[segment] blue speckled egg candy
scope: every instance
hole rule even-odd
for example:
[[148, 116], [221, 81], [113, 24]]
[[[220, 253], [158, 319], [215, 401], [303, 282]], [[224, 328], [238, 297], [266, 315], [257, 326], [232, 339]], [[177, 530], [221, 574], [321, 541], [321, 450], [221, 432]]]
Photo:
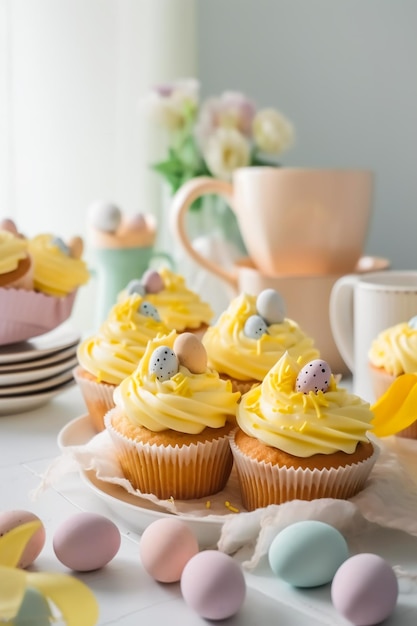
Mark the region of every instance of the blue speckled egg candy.
[[149, 373], [155, 373], [159, 381], [162, 382], [169, 379], [177, 373], [179, 369], [179, 361], [174, 351], [169, 346], [161, 346], [156, 348], [149, 360]]

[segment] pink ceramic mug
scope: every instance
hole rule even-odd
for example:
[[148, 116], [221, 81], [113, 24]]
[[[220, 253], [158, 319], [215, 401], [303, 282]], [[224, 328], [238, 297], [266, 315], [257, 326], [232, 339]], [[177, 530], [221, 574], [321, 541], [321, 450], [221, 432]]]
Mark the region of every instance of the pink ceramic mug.
[[[232, 183], [207, 177], [196, 178], [185, 183], [174, 196], [171, 207], [171, 224], [188, 254], [198, 263], [207, 267], [207, 263], [195, 251], [187, 234], [185, 222], [186, 212], [194, 200], [205, 194], [217, 194], [223, 197], [235, 213], [245, 246], [256, 266], [263, 274], [271, 276], [341, 274], [352, 272], [363, 252], [372, 210], [373, 176], [370, 171], [261, 167], [248, 167], [235, 170]], [[223, 268], [210, 260], [210, 271], [227, 280]]]

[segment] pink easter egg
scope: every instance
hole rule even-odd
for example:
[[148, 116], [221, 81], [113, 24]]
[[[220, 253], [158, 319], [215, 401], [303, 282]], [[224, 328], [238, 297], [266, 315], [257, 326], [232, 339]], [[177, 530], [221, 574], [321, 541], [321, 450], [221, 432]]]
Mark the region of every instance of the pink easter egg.
[[298, 375], [296, 381], [296, 391], [307, 394], [311, 391], [316, 393], [320, 390], [324, 393], [328, 390], [331, 376], [331, 369], [327, 362], [321, 359], [315, 359], [303, 366]]
[[160, 274], [155, 270], [149, 269], [144, 272], [142, 277], [142, 281], [141, 281], [145, 288], [146, 293], [158, 293], [163, 290], [164, 286], [163, 280]]

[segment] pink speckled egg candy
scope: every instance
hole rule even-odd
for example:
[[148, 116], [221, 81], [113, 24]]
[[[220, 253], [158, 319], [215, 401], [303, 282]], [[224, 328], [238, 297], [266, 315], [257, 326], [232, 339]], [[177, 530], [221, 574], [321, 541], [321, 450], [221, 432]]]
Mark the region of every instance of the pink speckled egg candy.
[[307, 394], [312, 390], [315, 394], [320, 390], [324, 393], [328, 390], [330, 382], [331, 373], [331, 369], [327, 362], [321, 359], [315, 359], [303, 366], [298, 375], [296, 381], [296, 391]]
[[346, 560], [337, 571], [333, 579], [331, 587], [331, 596], [334, 607], [347, 619], [356, 626], [372, 626], [378, 624], [390, 616], [396, 606], [398, 595], [398, 582], [395, 574], [389, 563], [376, 554], [362, 553], [354, 556]]
[[149, 269], [144, 272], [141, 282], [145, 288], [146, 293], [158, 293], [163, 290], [164, 286], [163, 280], [160, 274], [155, 270]]
[[207, 355], [206, 350], [200, 339], [192, 333], [186, 332], [180, 334], [175, 340], [173, 349], [181, 365], [185, 366], [191, 373], [198, 374], [204, 373], [207, 367]]
[[181, 577], [181, 591], [185, 602], [203, 618], [213, 620], [221, 620], [226, 619], [236, 614], [243, 604], [246, 594], [246, 582], [240, 565], [230, 556], [216, 550], [205, 550], [194, 556], [186, 565]]
[[121, 537], [119, 529], [110, 519], [98, 514], [87, 512], [82, 512], [71, 516], [57, 528], [53, 538], [53, 548], [56, 556], [61, 563], [72, 570], [81, 572], [97, 570], [105, 566], [116, 556], [121, 544]]
[[46, 535], [44, 526], [38, 516], [31, 512], [24, 510], [12, 510], [0, 513], [0, 536], [3, 536], [13, 529], [29, 522], [37, 521], [41, 523], [41, 527], [34, 533], [28, 542], [21, 556], [18, 567], [24, 569], [31, 565], [40, 554], [45, 544]]
[[139, 546], [139, 551], [142, 564], [149, 575], [156, 580], [163, 583], [179, 582], [184, 568], [188, 562], [199, 550], [197, 538], [188, 525], [183, 521], [174, 517], [167, 517], [156, 520], [149, 525], [142, 534]]

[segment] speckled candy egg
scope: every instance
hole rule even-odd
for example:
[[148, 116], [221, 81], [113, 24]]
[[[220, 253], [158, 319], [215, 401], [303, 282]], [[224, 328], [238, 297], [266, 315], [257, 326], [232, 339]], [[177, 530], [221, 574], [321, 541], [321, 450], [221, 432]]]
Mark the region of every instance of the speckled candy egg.
[[315, 359], [303, 366], [298, 375], [296, 381], [296, 391], [307, 394], [311, 391], [316, 393], [320, 390], [324, 393], [329, 389], [331, 374], [331, 369], [327, 362], [321, 359]]
[[412, 329], [417, 330], [417, 315], [415, 315], [409, 320], [408, 324]]
[[106, 202], [96, 202], [89, 208], [88, 213], [89, 220], [92, 226], [97, 230], [110, 233], [115, 233], [118, 229], [121, 223], [122, 217], [122, 213], [119, 207], [112, 203]]
[[126, 288], [126, 291], [128, 295], [138, 294], [139, 295], [144, 296], [146, 292], [145, 293], [145, 288], [140, 279], [132, 279], [128, 284]]
[[0, 536], [4, 535], [13, 529], [29, 522], [38, 521], [43, 525], [34, 533], [28, 542], [21, 556], [18, 567], [22, 568], [26, 568], [32, 564], [41, 552], [45, 544], [46, 535], [44, 526], [38, 516], [31, 512], [24, 510], [13, 510], [0, 513]]
[[265, 321], [269, 325], [280, 323], [284, 322], [286, 309], [284, 300], [280, 293], [273, 289], [265, 289], [257, 297], [256, 304], [257, 312]]
[[391, 615], [395, 608], [398, 596], [398, 582], [395, 574], [390, 564], [376, 554], [362, 553], [351, 557], [342, 564], [334, 576], [331, 588], [331, 596], [334, 607], [348, 620], [356, 626], [372, 626], [383, 621]]
[[312, 520], [304, 520], [290, 525], [276, 535], [270, 546], [268, 554], [269, 561], [272, 571], [279, 577], [295, 587], [309, 588], [325, 584], [331, 581], [339, 567], [349, 556], [347, 543], [343, 536], [337, 529], [323, 522]]
[[233, 558], [226, 554], [215, 550], [206, 550], [197, 554], [189, 560], [183, 571], [181, 578], [181, 591], [185, 602], [203, 618], [211, 620], [223, 620], [235, 615], [242, 605], [246, 594], [246, 583], [241, 567]]
[[258, 339], [267, 333], [267, 325], [263, 318], [258, 315], [251, 315], [246, 321], [244, 327], [244, 333], [246, 337], [253, 339]]
[[145, 288], [146, 293], [158, 293], [163, 290], [164, 286], [163, 280], [160, 274], [155, 270], [150, 269], [145, 271], [142, 277], [142, 282]]
[[150, 357], [149, 362], [149, 374], [156, 374], [158, 380], [162, 382], [168, 380], [178, 372], [179, 368], [179, 364], [178, 359], [174, 351], [169, 346], [161, 346], [156, 348]]
[[180, 580], [184, 567], [193, 556], [198, 553], [199, 549], [197, 538], [189, 526], [183, 521], [174, 517], [167, 517], [156, 520], [149, 525], [142, 534], [139, 546], [139, 552], [142, 564], [147, 573], [159, 582], [168, 583], [176, 582]]
[[179, 335], [175, 340], [173, 348], [181, 365], [185, 366], [191, 373], [198, 374], [205, 372], [207, 365], [207, 354], [204, 346], [197, 336], [191, 333], [186, 332]]
[[67, 567], [75, 571], [92, 571], [103, 567], [114, 558], [120, 548], [121, 538], [119, 529], [110, 519], [98, 514], [87, 512], [81, 512], [70, 517], [57, 528], [53, 538], [53, 549], [58, 560]]
[[143, 301], [142, 301], [139, 307], [139, 313], [144, 316], [149, 317], [156, 321], [160, 322], [161, 321], [157, 308], [152, 304], [145, 300]]

